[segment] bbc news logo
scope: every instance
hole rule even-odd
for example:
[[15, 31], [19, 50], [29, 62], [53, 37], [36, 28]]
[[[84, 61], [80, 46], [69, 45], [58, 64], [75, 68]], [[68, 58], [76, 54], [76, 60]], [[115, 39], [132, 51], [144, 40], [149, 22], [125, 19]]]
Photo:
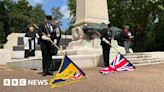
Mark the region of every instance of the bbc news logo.
[[31, 86], [44, 85], [48, 85], [48, 80], [44, 79], [46, 80], [41, 80], [35, 79], [31, 80], [23, 79], [3, 79], [3, 86]]

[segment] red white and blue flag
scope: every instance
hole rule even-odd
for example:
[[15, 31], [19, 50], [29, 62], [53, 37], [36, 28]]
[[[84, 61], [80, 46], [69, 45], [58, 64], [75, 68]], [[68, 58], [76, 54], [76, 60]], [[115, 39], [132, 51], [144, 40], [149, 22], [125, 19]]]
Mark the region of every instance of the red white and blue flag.
[[129, 63], [131, 62], [127, 60], [124, 56], [119, 53], [118, 52], [116, 56], [109, 67], [104, 68], [99, 71], [101, 73], [105, 74], [115, 72], [128, 71], [136, 70], [135, 69], [135, 68], [132, 63]]

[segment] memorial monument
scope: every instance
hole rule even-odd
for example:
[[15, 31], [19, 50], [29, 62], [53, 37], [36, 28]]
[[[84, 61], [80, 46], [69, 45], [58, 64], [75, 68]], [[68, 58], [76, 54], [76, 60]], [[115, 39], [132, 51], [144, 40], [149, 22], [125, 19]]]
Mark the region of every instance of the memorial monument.
[[[99, 35], [97, 35], [95, 31], [99, 31], [95, 29], [98, 28], [96, 29], [100, 29], [101, 28], [96, 26], [102, 24], [100, 23], [104, 23], [108, 24], [109, 22], [108, 11], [107, 4], [107, 0], [76, 0], [76, 20], [74, 26], [73, 24], [74, 28], [72, 30], [72, 42], [70, 42], [66, 50], [67, 55], [72, 55], [78, 59], [75, 60], [82, 63], [85, 59], [86, 64], [92, 62], [93, 65], [88, 65], [91, 66], [101, 66], [103, 65], [102, 50], [100, 43], [100, 39]], [[118, 44], [116, 40], [112, 40], [112, 43], [110, 43], [122, 53], [125, 53], [125, 51], [123, 47], [118, 46]], [[111, 47], [110, 56], [110, 63], [112, 60], [117, 52], [112, 48]], [[84, 27], [87, 27], [85, 26], [89, 26], [91, 27], [91, 31], [89, 28], [88, 30], [91, 34], [87, 35], [89, 34], [85, 33]], [[83, 59], [81, 61], [81, 57], [82, 55]]]
[[[67, 47], [68, 54], [73, 54], [72, 52], [74, 51], [75, 52], [74, 54], [78, 54], [78, 53], [82, 54], [84, 51], [84, 55], [86, 53], [95, 53], [97, 50], [100, 54], [101, 50], [100, 42], [99, 37], [99, 36], [95, 34], [91, 35], [90, 36], [92, 37], [88, 37], [87, 34], [85, 34], [83, 29], [84, 25], [93, 24], [100, 24], [104, 22], [105, 23], [109, 23], [108, 13], [107, 4], [107, 0], [76, 0], [76, 20], [74, 26], [74, 28], [72, 30], [72, 37], [73, 41], [70, 43], [69, 44], [68, 49]], [[70, 49], [71, 51], [70, 53]]]
[[[65, 51], [71, 60], [81, 68], [87, 68], [91, 67], [102, 66], [103, 64], [102, 53], [102, 49], [100, 45], [100, 40], [98, 35], [94, 33], [97, 29], [100, 29], [100, 26], [96, 26], [98, 25], [102, 23], [102, 22], [107, 23], [109, 22], [107, 6], [107, 0], [77, 0], [76, 15], [76, 21], [72, 30], [72, 33], [73, 41], [69, 43], [69, 45]], [[11, 67], [17, 68], [42, 69], [41, 54], [38, 53], [39, 57], [36, 57], [32, 59], [18, 59], [22, 57], [23, 57], [23, 51], [12, 51], [12, 48], [18, 45], [16, 40], [11, 38], [18, 38], [24, 36], [22, 34], [18, 36], [17, 35], [12, 33], [12, 34], [8, 36], [9, 38], [7, 44], [3, 47], [5, 47], [5, 49], [1, 49], [0, 54], [2, 63], [1, 61], [0, 65], [5, 64], [12, 66]], [[148, 53], [142, 52], [143, 53], [138, 53], [128, 54], [124, 56], [134, 64], [146, 64], [160, 62], [164, 60], [164, 58], [160, 55], [164, 53], [162, 52], [152, 52]], [[120, 52], [124, 55], [125, 51], [123, 47], [118, 46], [118, 44], [116, 40], [112, 40], [111, 44]], [[110, 54], [110, 63], [112, 60], [117, 52], [112, 48], [111, 47]], [[63, 55], [59, 56], [54, 56], [53, 59], [57, 59], [59, 60], [63, 58]]]

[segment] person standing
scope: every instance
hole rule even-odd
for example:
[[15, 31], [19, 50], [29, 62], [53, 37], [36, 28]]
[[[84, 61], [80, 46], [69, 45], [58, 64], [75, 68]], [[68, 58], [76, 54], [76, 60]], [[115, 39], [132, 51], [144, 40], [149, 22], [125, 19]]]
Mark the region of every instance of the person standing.
[[[55, 46], [51, 46], [51, 51], [50, 52], [52, 56], [56, 56], [58, 51], [58, 48], [56, 47], [57, 45], [59, 48], [59, 45], [61, 37], [61, 30], [59, 25], [59, 21], [57, 20], [55, 20], [51, 23], [53, 24], [53, 28], [54, 30], [52, 35], [50, 36], [53, 37], [54, 40], [53, 40], [55, 44], [56, 46]], [[51, 63], [50, 68], [51, 71], [55, 71], [59, 69], [61, 61], [57, 59], [53, 59]]]
[[101, 38], [100, 36], [102, 49], [103, 50], [103, 54], [104, 66], [107, 67], [111, 64], [109, 64], [109, 60], [110, 56], [109, 58], [110, 54], [110, 50], [111, 46], [110, 45], [112, 37], [112, 32], [111, 28], [112, 28], [111, 24], [108, 24], [106, 29], [105, 27], [102, 31], [101, 29], [102, 33], [101, 31]]
[[[53, 42], [54, 40], [54, 44], [56, 44], [55, 41], [56, 43], [55, 38], [54, 36], [57, 34], [55, 34], [52, 22], [52, 16], [48, 16], [50, 15], [46, 16], [45, 22], [39, 26], [39, 28], [38, 32], [40, 44], [42, 53], [42, 60], [43, 72], [43, 76], [49, 75], [53, 75], [53, 74], [50, 69], [50, 66], [52, 62], [52, 53], [51, 55], [52, 46], [53, 46], [51, 42], [50, 43], [51, 39]], [[46, 35], [46, 36], [44, 35], [45, 33]]]
[[59, 25], [59, 20], [55, 20], [55, 24], [54, 22], [55, 28], [55, 35], [56, 33], [55, 38], [57, 42], [56, 43], [57, 46], [59, 46], [59, 44], [61, 37], [61, 29]]
[[36, 35], [34, 31], [34, 28], [33, 27], [29, 27], [27, 30], [27, 31], [24, 38], [23, 37], [24, 45], [25, 53], [24, 54], [24, 58], [27, 58], [31, 56], [35, 56], [35, 46], [37, 43]]
[[131, 39], [130, 37], [131, 35], [129, 31], [129, 26], [127, 24], [124, 28], [123, 35], [123, 41], [126, 54], [127, 53], [129, 53], [129, 43]]
[[[61, 29], [59, 25], [59, 20], [55, 20], [54, 22], [53, 20], [53, 26], [54, 32], [53, 30], [54, 34], [53, 32], [54, 36], [53, 34], [54, 42], [55, 43], [57, 44], [55, 45], [59, 47], [59, 45], [61, 37]], [[55, 47], [51, 48], [54, 49], [52, 51], [52, 55], [57, 55], [57, 53], [58, 49]]]

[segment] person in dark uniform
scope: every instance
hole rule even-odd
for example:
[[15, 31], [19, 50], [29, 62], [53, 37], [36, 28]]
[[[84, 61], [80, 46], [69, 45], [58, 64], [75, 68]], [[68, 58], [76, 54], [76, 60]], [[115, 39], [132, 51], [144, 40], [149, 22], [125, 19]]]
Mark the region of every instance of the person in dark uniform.
[[[59, 45], [61, 37], [61, 30], [59, 24], [59, 20], [55, 20], [54, 22], [53, 20], [53, 29], [54, 29], [53, 33], [54, 31], [53, 35], [54, 39], [54, 43], [56, 43], [56, 46], [60, 47], [59, 46]], [[51, 48], [54, 49], [52, 51], [52, 55], [57, 55], [57, 52], [59, 50], [55, 47]]]
[[[53, 28], [54, 30], [52, 35], [50, 36], [53, 36], [54, 40], [53, 40], [55, 44], [56, 44], [56, 46], [53, 46], [51, 48], [51, 52], [50, 50], [51, 55], [56, 56], [58, 51], [58, 48], [56, 47], [57, 46], [59, 47], [61, 36], [61, 30], [59, 24], [59, 20], [55, 20], [51, 23], [53, 24]], [[50, 66], [50, 70], [53, 71], [57, 71], [59, 69], [61, 62], [61, 60], [57, 59], [53, 59]]]
[[112, 28], [111, 24], [107, 24], [109, 25], [107, 27], [109, 28], [104, 28], [104, 29], [100, 31], [102, 31], [101, 34], [101, 38], [100, 36], [102, 49], [103, 50], [103, 54], [104, 66], [107, 67], [110, 65], [109, 62], [110, 48], [112, 47], [109, 45], [111, 42], [112, 37], [112, 33], [111, 26]]
[[59, 46], [59, 44], [61, 37], [61, 29], [59, 25], [59, 20], [55, 20], [54, 22], [55, 32], [56, 35], [55, 36], [56, 42], [57, 40], [56, 45]]
[[[42, 60], [43, 72], [43, 76], [49, 75], [53, 75], [54, 74], [50, 71], [50, 67], [52, 60], [52, 53], [51, 55], [52, 46], [53, 46], [51, 42], [50, 41], [50, 40], [54, 41], [54, 44], [56, 44], [54, 40], [55, 40], [55, 37], [54, 26], [52, 22], [52, 16], [46, 16], [45, 22], [39, 26], [38, 35], [39, 33], [39, 42], [41, 47], [42, 55]], [[48, 36], [43, 35], [43, 33], [47, 35]]]
[[28, 29], [27, 27], [27, 31], [24, 38], [23, 37], [24, 45], [25, 53], [24, 54], [24, 58], [27, 58], [31, 56], [35, 56], [35, 46], [37, 43], [36, 35], [34, 31], [34, 28], [33, 27], [29, 27]]

